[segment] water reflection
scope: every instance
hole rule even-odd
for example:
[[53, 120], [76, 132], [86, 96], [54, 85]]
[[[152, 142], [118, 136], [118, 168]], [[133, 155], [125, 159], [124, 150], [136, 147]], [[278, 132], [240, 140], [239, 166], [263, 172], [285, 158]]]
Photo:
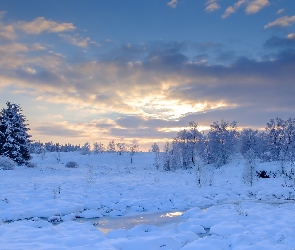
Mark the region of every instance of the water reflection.
[[184, 213], [182, 212], [172, 212], [168, 213], [164, 214], [166, 215], [162, 215], [159, 217], [170, 217], [171, 218], [180, 216]]
[[176, 212], [170, 212], [166, 213], [160, 212], [146, 214], [142, 214], [133, 216], [113, 217], [108, 217], [89, 219], [84, 219], [82, 218], [77, 221], [82, 222], [88, 222], [93, 224], [97, 228], [105, 234], [112, 230], [119, 229], [124, 229], [128, 230], [138, 225], [146, 224], [149, 225], [153, 225], [159, 227], [172, 227], [179, 223], [185, 221], [181, 216], [184, 212], [178, 211]]

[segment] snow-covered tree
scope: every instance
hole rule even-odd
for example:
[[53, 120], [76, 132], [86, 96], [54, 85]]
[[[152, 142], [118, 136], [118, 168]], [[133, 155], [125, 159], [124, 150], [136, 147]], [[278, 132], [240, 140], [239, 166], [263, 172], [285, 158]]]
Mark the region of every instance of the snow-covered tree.
[[196, 156], [201, 152], [203, 136], [198, 130], [198, 124], [194, 122], [190, 122], [189, 125], [189, 129], [184, 129], [178, 132], [177, 136], [175, 137], [173, 141], [174, 155], [175, 155], [179, 154], [181, 158], [180, 161], [182, 165], [182, 168], [186, 169], [190, 168], [195, 165], [196, 161]]
[[30, 153], [30, 142], [31, 142], [29, 138], [32, 137], [28, 133], [29, 128], [27, 126], [26, 121], [26, 117], [22, 113], [22, 108], [17, 104], [12, 103], [10, 102], [6, 102], [7, 107], [2, 109], [0, 113], [0, 155], [6, 156], [10, 158], [19, 164], [24, 164], [28, 162], [31, 158]]
[[243, 129], [243, 130], [240, 134], [240, 150], [242, 154], [243, 155], [245, 156], [249, 150], [253, 150], [252, 155], [254, 155], [256, 158], [258, 155], [258, 132], [257, 130], [247, 129]]
[[91, 150], [91, 147], [89, 142], [86, 142], [81, 148], [81, 154], [83, 155], [90, 154]]
[[236, 130], [237, 124], [236, 122], [229, 123], [223, 120], [220, 122], [215, 122], [210, 126], [211, 128], [207, 136], [206, 144], [205, 157], [206, 157], [205, 162], [214, 164], [219, 167], [229, 162], [231, 156], [235, 151], [236, 140], [237, 134]]
[[97, 142], [93, 143], [93, 151], [96, 155], [97, 154], [101, 153], [105, 151], [104, 145], [102, 143], [98, 143]]
[[169, 142], [166, 142], [164, 146], [164, 161], [163, 168], [165, 171], [169, 171], [172, 170], [171, 164], [172, 152], [172, 148]]
[[244, 156], [246, 160], [246, 164], [244, 169], [243, 178], [245, 182], [250, 184], [250, 186], [253, 186], [253, 184], [255, 177], [256, 173], [255, 169], [256, 163], [256, 154], [253, 148], [249, 148], [244, 154]]
[[149, 150], [155, 154], [155, 161], [154, 165], [155, 165], [157, 169], [159, 169], [160, 163], [160, 150], [158, 145], [156, 144], [158, 143], [154, 143], [153, 145], [152, 143], [151, 150]]
[[150, 151], [151, 152], [159, 152], [160, 150], [158, 145], [156, 144], [158, 143], [153, 143], [155, 144], [152, 144]]
[[271, 159], [275, 161], [280, 160], [282, 161], [285, 156], [284, 151], [284, 139], [286, 124], [286, 122], [280, 118], [277, 117], [276, 119], [271, 119], [269, 123], [267, 123], [266, 130], [267, 133], [268, 149], [270, 153]]
[[116, 152], [116, 145], [114, 140], [111, 140], [108, 145], [107, 147], [107, 151], [109, 152], [113, 152], [111, 153]]
[[291, 173], [289, 174], [293, 175], [295, 174], [294, 171], [295, 153], [295, 119], [289, 118], [286, 122], [285, 142], [285, 150], [286, 158], [290, 161], [291, 165], [291, 170], [290, 168]]
[[128, 150], [130, 155], [131, 161], [132, 164], [133, 162], [133, 157], [136, 152], [138, 152], [139, 148], [139, 146], [137, 142], [136, 141], [135, 139], [133, 142], [132, 140], [132, 143], [128, 145]]
[[118, 154], [121, 155], [125, 152], [128, 150], [126, 150], [127, 148], [126, 144], [122, 139], [120, 142], [116, 144]]

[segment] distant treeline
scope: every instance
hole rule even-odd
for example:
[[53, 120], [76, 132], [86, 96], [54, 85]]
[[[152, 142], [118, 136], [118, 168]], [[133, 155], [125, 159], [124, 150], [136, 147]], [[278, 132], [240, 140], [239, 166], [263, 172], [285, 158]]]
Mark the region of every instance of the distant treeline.
[[221, 122], [215, 122], [210, 126], [210, 130], [206, 135], [198, 130], [198, 124], [194, 122], [189, 122], [189, 128], [179, 131], [177, 135], [172, 141], [165, 144], [164, 153], [164, 169], [169, 170], [180, 168], [190, 168], [196, 165], [196, 161], [202, 161], [203, 164], [212, 164], [218, 167], [223, 165], [229, 162], [234, 154], [239, 153], [243, 155], [248, 161], [259, 160], [262, 162], [269, 161], [280, 161], [282, 162], [289, 161], [293, 167], [295, 159], [295, 119], [291, 118], [284, 120], [278, 117], [267, 123], [264, 131], [260, 131], [249, 128], [237, 131], [237, 122], [227, 122], [222, 120]]
[[82, 155], [83, 154], [87, 154], [94, 153], [96, 154], [106, 152], [116, 152], [120, 154], [124, 152], [134, 152], [138, 151], [138, 146], [136, 142], [137, 141], [134, 141], [128, 144], [124, 142], [120, 142], [116, 143], [115, 140], [111, 140], [106, 148], [103, 143], [98, 142], [94, 142], [92, 146], [89, 142], [87, 142], [81, 146], [79, 143], [79, 145], [75, 145], [68, 143], [69, 144], [64, 144], [49, 142], [44, 143], [35, 141], [31, 142], [30, 147], [30, 153], [41, 154], [41, 153], [50, 152], [69, 152], [80, 151]]

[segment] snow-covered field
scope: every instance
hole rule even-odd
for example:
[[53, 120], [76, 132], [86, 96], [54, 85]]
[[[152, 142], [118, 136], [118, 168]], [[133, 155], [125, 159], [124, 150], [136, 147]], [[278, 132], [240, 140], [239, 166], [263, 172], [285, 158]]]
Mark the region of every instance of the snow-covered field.
[[[131, 165], [129, 155], [120, 155], [107, 153], [83, 156], [77, 153], [63, 153], [59, 156], [55, 153], [47, 153], [44, 158], [40, 155], [32, 155], [37, 168], [18, 167], [14, 170], [0, 170], [0, 249], [101, 249], [105, 250], [118, 249], [149, 249], [195, 249], [295, 249], [295, 200], [294, 188], [281, 177], [255, 180], [252, 187], [244, 183], [242, 176], [245, 162], [242, 158], [238, 158], [229, 164], [217, 169], [212, 166], [205, 166], [202, 170], [202, 187], [198, 187], [196, 170], [178, 170], [174, 172], [164, 172], [153, 167], [154, 157], [153, 153], [137, 153]], [[281, 165], [274, 163], [262, 163], [257, 168], [277, 170]], [[76, 161], [79, 168], [66, 168], [65, 164], [70, 161]], [[184, 212], [181, 216], [173, 218], [174, 212]], [[172, 216], [161, 221], [155, 218], [164, 218], [166, 213]], [[98, 226], [104, 221], [106, 226]], [[135, 220], [142, 217], [148, 219], [142, 220]], [[132, 223], [127, 226], [129, 218]]]

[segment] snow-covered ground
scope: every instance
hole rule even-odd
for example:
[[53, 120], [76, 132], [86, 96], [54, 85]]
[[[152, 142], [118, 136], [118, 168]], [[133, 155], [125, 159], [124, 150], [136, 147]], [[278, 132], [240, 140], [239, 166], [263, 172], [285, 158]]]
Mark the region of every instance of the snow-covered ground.
[[[153, 153], [137, 153], [131, 165], [129, 154], [121, 155], [105, 153], [97, 155], [81, 155], [77, 153], [61, 153], [60, 160], [58, 153], [46, 153], [45, 157], [35, 154], [32, 161], [36, 164], [36, 168], [18, 167], [14, 170], [0, 170], [0, 249], [101, 249], [105, 250], [118, 249], [149, 249], [256, 249], [295, 249], [295, 196], [291, 181], [280, 177], [255, 180], [252, 187], [244, 183], [242, 176], [245, 163], [243, 159], [239, 158], [218, 169], [212, 166], [204, 166], [201, 173], [202, 187], [198, 187], [196, 170], [178, 170], [174, 172], [164, 172], [153, 167], [154, 157]], [[281, 167], [279, 163], [263, 163], [256, 167], [262, 169], [276, 171]], [[78, 162], [78, 168], [66, 168], [65, 164], [70, 161]], [[172, 217], [169, 225], [169, 219], [157, 220], [157, 217], [163, 218], [168, 211]], [[172, 218], [175, 212], [184, 212], [181, 217]], [[98, 225], [103, 222], [108, 224], [104, 227]], [[135, 220], [142, 217], [146, 220]], [[130, 226], [128, 220], [133, 221]]]

